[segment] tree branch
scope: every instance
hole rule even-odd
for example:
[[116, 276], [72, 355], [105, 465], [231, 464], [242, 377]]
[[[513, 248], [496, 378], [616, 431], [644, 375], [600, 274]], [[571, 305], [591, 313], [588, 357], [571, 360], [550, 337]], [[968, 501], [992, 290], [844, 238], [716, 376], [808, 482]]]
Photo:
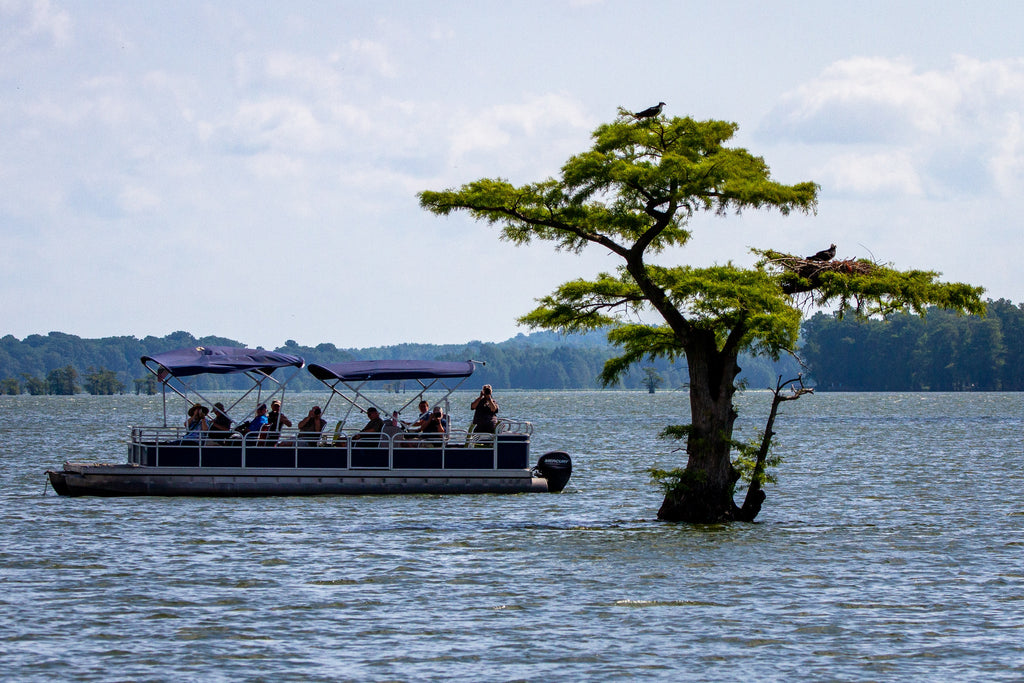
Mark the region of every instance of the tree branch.
[[[737, 509], [735, 513], [736, 519], [742, 521], [752, 521], [757, 516], [766, 497], [762, 489], [768, 455], [774, 434], [774, 425], [779, 406], [782, 402], [795, 400], [806, 394], [813, 393], [813, 388], [804, 387], [801, 375], [783, 382], [780, 374], [773, 395], [772, 404], [756, 457], [755, 465], [742, 507]], [[791, 389], [790, 393], [782, 394], [787, 387]]]

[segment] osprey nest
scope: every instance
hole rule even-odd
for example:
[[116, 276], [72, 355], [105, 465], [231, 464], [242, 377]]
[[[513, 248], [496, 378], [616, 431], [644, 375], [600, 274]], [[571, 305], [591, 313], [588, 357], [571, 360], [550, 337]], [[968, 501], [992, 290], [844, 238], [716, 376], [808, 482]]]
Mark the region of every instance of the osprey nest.
[[782, 286], [783, 291], [787, 294], [793, 294], [812, 291], [818, 286], [822, 273], [837, 273], [847, 275], [870, 275], [876, 268], [875, 264], [868, 261], [852, 259], [844, 260], [822, 260], [814, 258], [804, 258], [788, 255], [777, 254], [767, 262], [797, 277], [793, 279], [786, 279]]

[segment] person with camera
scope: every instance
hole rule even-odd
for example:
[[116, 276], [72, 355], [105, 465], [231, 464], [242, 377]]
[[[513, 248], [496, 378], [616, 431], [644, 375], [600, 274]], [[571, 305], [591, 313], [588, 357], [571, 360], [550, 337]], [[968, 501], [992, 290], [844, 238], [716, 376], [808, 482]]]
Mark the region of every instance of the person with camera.
[[471, 404], [471, 409], [474, 410], [473, 425], [473, 431], [476, 433], [496, 433], [497, 421], [498, 405], [493, 397], [491, 385], [484, 385], [479, 396]]
[[300, 444], [308, 446], [315, 446], [319, 440], [323, 429], [326, 423], [321, 414], [321, 410], [320, 406], [315, 406], [309, 410], [309, 414], [298, 423], [298, 439]]

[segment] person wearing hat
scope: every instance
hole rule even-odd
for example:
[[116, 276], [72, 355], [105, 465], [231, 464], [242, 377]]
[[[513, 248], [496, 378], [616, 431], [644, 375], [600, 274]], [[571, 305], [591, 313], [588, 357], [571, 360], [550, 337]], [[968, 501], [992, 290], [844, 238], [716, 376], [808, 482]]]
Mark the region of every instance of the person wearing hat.
[[207, 417], [209, 410], [206, 406], [196, 403], [188, 410], [188, 417], [185, 424], [186, 428], [185, 440], [197, 442], [201, 442], [205, 433], [209, 428]]
[[268, 443], [275, 443], [279, 439], [281, 426], [291, 427], [292, 423], [286, 416], [281, 413], [281, 401], [276, 399], [271, 402], [271, 410], [267, 417], [267, 422], [269, 431], [267, 437]]
[[365, 411], [368, 418], [368, 422], [360, 431], [360, 435], [357, 435], [356, 438], [365, 433], [380, 433], [384, 426], [384, 422], [381, 417], [377, 408], [371, 406]]

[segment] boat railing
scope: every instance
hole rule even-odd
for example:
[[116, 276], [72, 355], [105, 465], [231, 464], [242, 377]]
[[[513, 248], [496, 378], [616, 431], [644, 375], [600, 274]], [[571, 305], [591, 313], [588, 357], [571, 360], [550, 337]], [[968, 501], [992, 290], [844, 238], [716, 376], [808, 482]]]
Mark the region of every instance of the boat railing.
[[214, 466], [223, 461], [226, 453], [240, 453], [240, 459], [232, 460], [234, 467], [268, 467], [267, 462], [274, 462], [274, 467], [301, 467], [312, 451], [323, 449], [344, 449], [343, 467], [347, 469], [407, 469], [418, 459], [436, 464], [424, 466], [428, 469], [458, 467], [452, 464], [472, 454], [475, 463], [490, 459], [490, 468], [500, 469], [503, 463], [500, 455], [511, 447], [520, 448], [525, 445], [524, 455], [528, 455], [532, 424], [526, 421], [502, 420], [495, 434], [453, 429], [441, 435], [415, 432], [379, 433], [345, 429], [320, 433], [302, 432], [293, 428], [244, 434], [221, 431], [189, 432], [183, 427], [132, 427], [128, 463], [158, 465], [171, 459], [167, 455], [187, 449], [198, 453], [198, 466]]
[[531, 422], [526, 421], [513, 418], [500, 418], [496, 428], [496, 433], [523, 433], [532, 436], [533, 426]]

